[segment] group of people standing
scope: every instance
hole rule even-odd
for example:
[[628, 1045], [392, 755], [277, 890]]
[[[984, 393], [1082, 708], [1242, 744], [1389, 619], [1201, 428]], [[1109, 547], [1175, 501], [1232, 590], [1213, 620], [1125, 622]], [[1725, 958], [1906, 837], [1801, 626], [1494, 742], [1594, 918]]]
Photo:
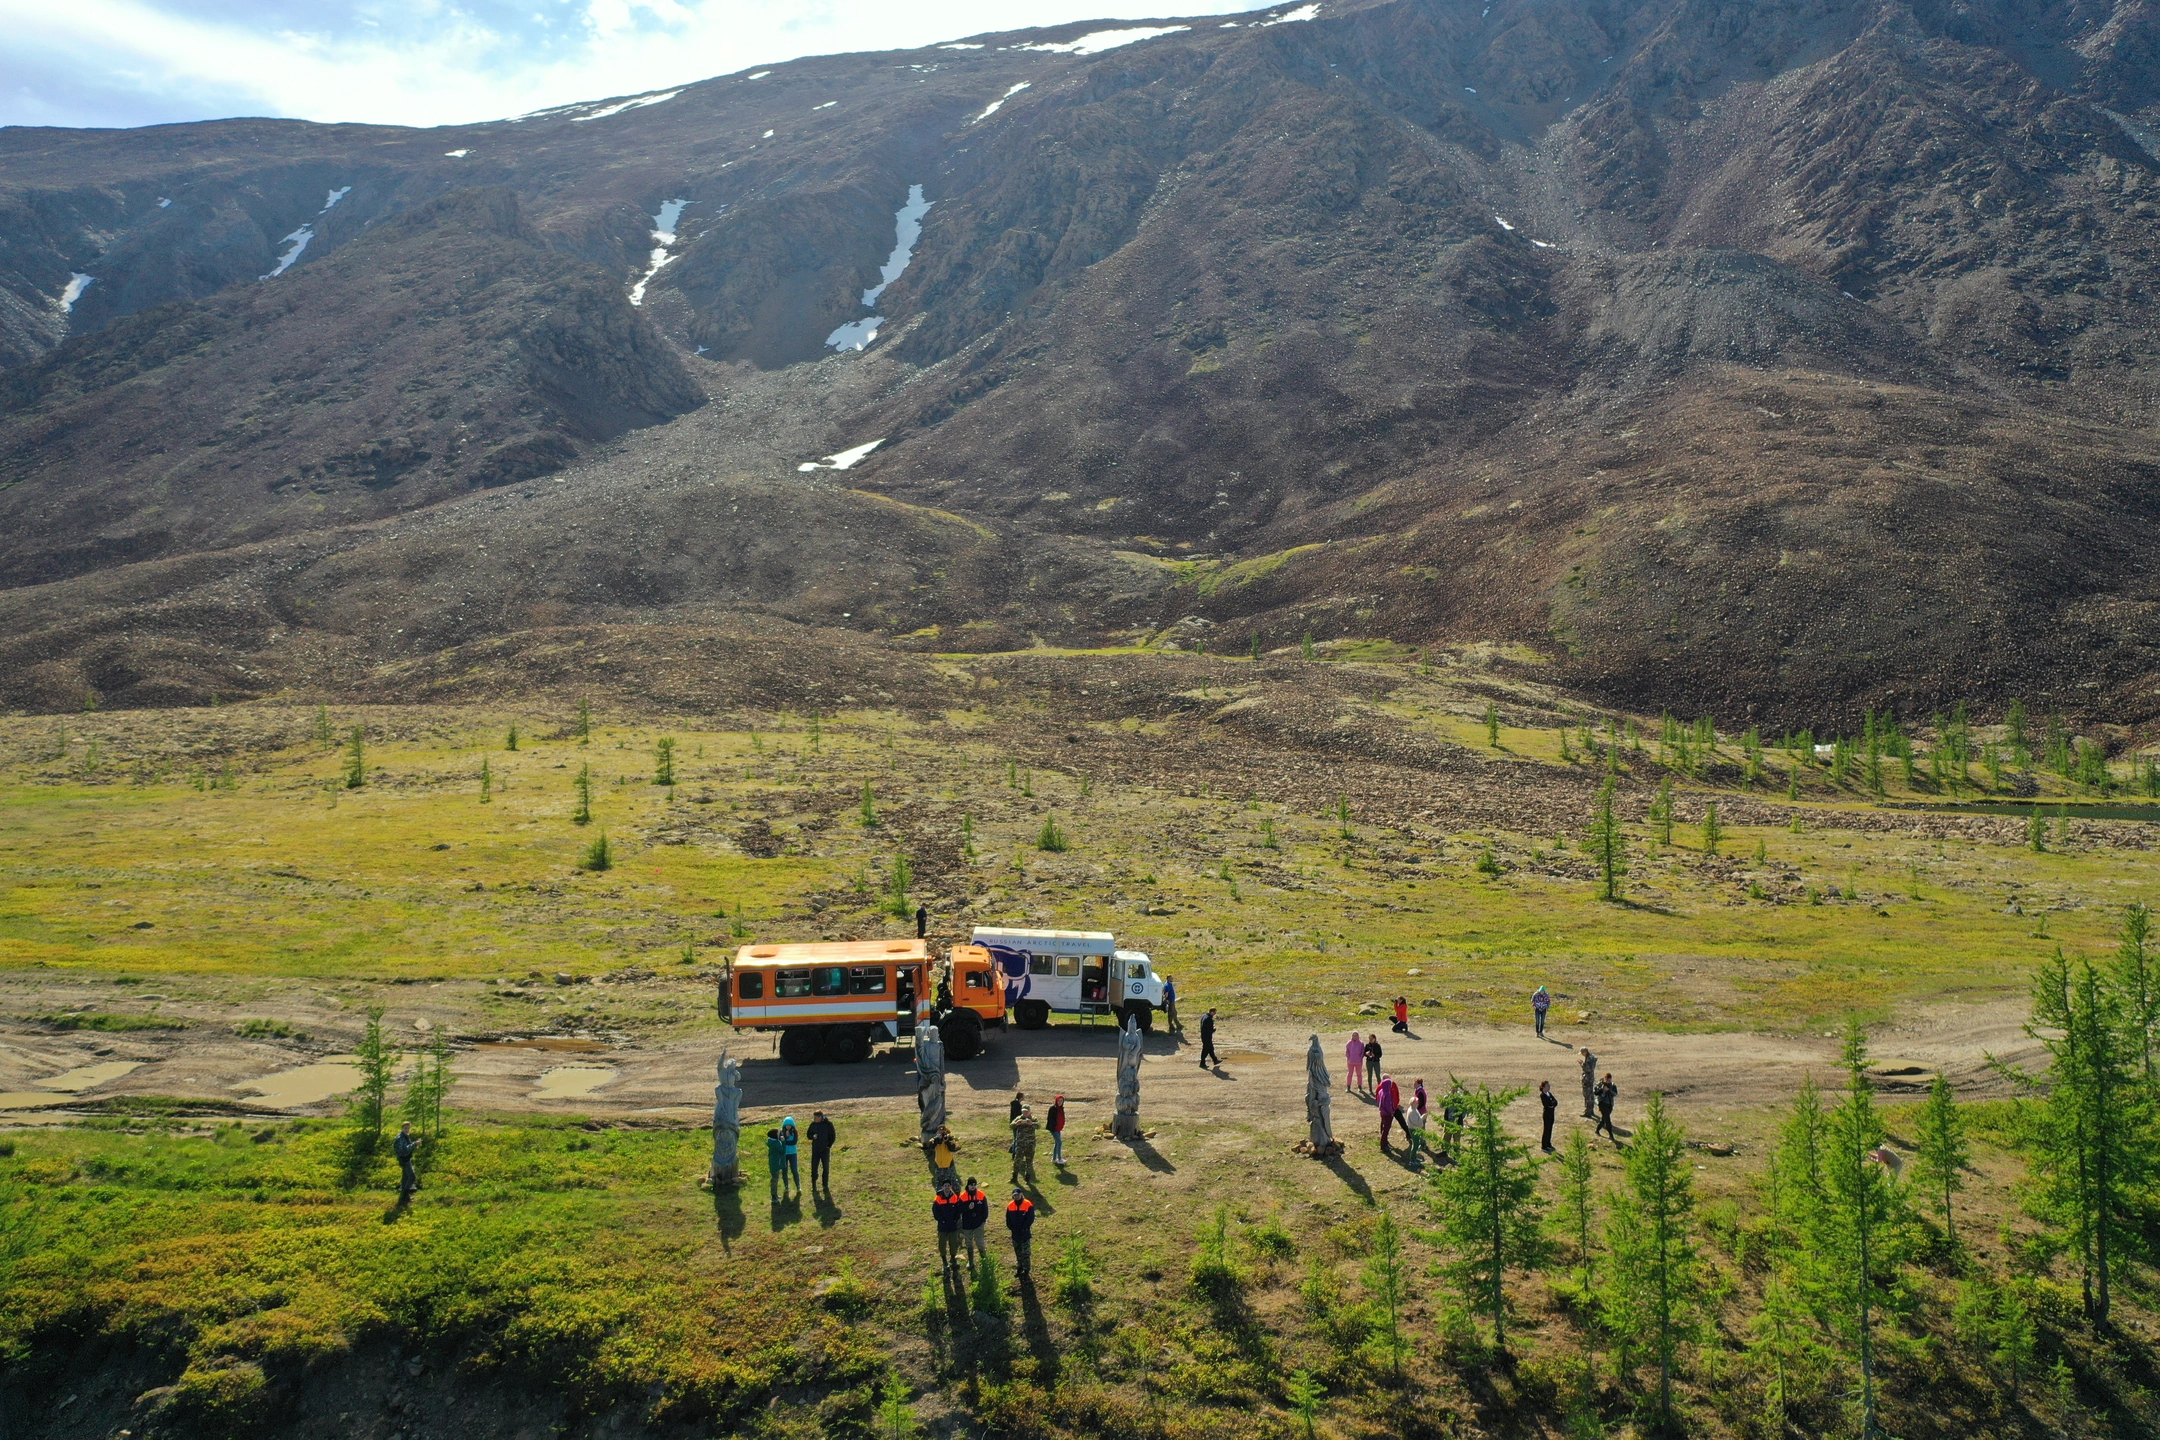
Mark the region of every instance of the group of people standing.
[[[1426, 1140], [1431, 1117], [1430, 1098], [1422, 1078], [1406, 1098], [1397, 1082], [1381, 1068], [1385, 1050], [1376, 1033], [1352, 1031], [1345, 1046], [1348, 1091], [1373, 1098], [1380, 1116], [1380, 1143], [1383, 1153], [1391, 1154], [1390, 1137], [1399, 1124], [1413, 1161], [1429, 1146], [1441, 1164], [1451, 1163], [1466, 1108], [1458, 1081], [1442, 1104], [1438, 1145]], [[1620, 1143], [1612, 1118], [1619, 1089], [1610, 1070], [1599, 1076], [1596, 1056], [1586, 1047], [1579, 1047], [1583, 1117], [1596, 1121], [1594, 1132]], [[1552, 1135], [1559, 1102], [1549, 1080], [1539, 1082], [1538, 1092], [1542, 1114], [1541, 1146], [1546, 1152], [1553, 1151]], [[1552, 996], [1542, 984], [1531, 997], [1536, 1034], [1542, 1039]], [[1396, 1033], [1408, 1033], [1407, 999], [1398, 996], [1393, 1003]]]
[[811, 1191], [816, 1194], [821, 1183], [827, 1200], [831, 1197], [831, 1155], [837, 1138], [836, 1127], [822, 1110], [816, 1110], [805, 1135], [792, 1115], [784, 1117], [779, 1127], [768, 1130], [766, 1140], [769, 1184], [772, 1202], [776, 1205], [785, 1199], [801, 1200], [802, 1188], [799, 1160], [800, 1142], [807, 1137], [811, 1150]]
[[[984, 1233], [991, 1204], [977, 1177], [968, 1176], [963, 1187], [958, 1180], [957, 1159], [961, 1143], [942, 1125], [927, 1147], [935, 1189], [932, 1212], [938, 1236], [941, 1265], [949, 1279], [957, 1280], [963, 1265], [970, 1280], [977, 1274], [978, 1261], [986, 1255]], [[1005, 1222], [1013, 1247], [1017, 1275], [1022, 1284], [1031, 1281], [1032, 1233], [1038, 1210], [1027, 1189], [1036, 1186], [1035, 1157], [1039, 1131], [1048, 1130], [1052, 1144], [1052, 1164], [1064, 1166], [1063, 1138], [1067, 1116], [1064, 1095], [1056, 1095], [1041, 1122], [1036, 1119], [1023, 1091], [1016, 1091], [1009, 1105], [1011, 1199], [1005, 1207]]]

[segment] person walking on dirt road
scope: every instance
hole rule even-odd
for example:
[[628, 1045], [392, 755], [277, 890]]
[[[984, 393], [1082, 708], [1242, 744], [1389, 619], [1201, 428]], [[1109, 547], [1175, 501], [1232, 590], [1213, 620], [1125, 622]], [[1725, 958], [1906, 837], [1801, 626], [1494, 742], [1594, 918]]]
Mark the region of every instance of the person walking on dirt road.
[[1546, 1153], [1553, 1152], [1552, 1135], [1559, 1101], [1548, 1080], [1540, 1082], [1538, 1096], [1542, 1112], [1542, 1125], [1541, 1148]]
[[1215, 1050], [1216, 1012], [1214, 1008], [1210, 1008], [1203, 1014], [1200, 1024], [1201, 1050], [1200, 1066], [1206, 1068], [1212, 1064], [1219, 1067], [1221, 1062]]
[[1036, 1218], [1036, 1209], [1032, 1202], [1020, 1188], [1012, 1190], [1012, 1199], [1006, 1208], [1005, 1222], [1014, 1248], [1017, 1277], [1022, 1284], [1030, 1283], [1032, 1240], [1032, 1227]]
[[1381, 1064], [1383, 1049], [1375, 1033], [1369, 1032], [1366, 1037], [1364, 1052], [1364, 1063], [1366, 1072], [1368, 1093], [1373, 1093], [1376, 1089], [1381, 1072]]
[[1034, 1162], [1038, 1125], [1029, 1108], [1023, 1107], [1011, 1123], [1012, 1183], [1017, 1184], [1024, 1178], [1029, 1186], [1036, 1185]]
[[1353, 1031], [1345, 1048], [1348, 1073], [1346, 1088], [1353, 1093], [1357, 1092], [1364, 1074], [1364, 1040], [1358, 1032]]
[[1163, 1007], [1168, 1033], [1175, 1034], [1182, 1034], [1182, 1027], [1177, 1014], [1175, 985], [1171, 976], [1164, 975], [1162, 981]]
[[961, 1244], [971, 1278], [975, 1272], [978, 1258], [987, 1259], [984, 1232], [987, 1220], [989, 1203], [986, 1195], [980, 1190], [977, 1179], [971, 1176], [967, 1180], [965, 1189], [959, 1197]]
[[399, 1202], [405, 1204], [420, 1187], [414, 1163], [414, 1158], [421, 1139], [413, 1134], [412, 1125], [408, 1122], [402, 1125], [393, 1142], [393, 1149], [401, 1170]]
[[1066, 1110], [1063, 1094], [1057, 1094], [1046, 1116], [1046, 1127], [1051, 1135], [1053, 1164], [1061, 1167], [1065, 1164], [1062, 1146], [1062, 1139], [1066, 1123]]
[[1546, 987], [1541, 984], [1532, 995], [1532, 1003], [1536, 1036], [1542, 1039], [1545, 1035], [1547, 1015], [1551, 1002], [1551, 997]]
[[1597, 1074], [1596, 1070], [1597, 1058], [1586, 1046], [1580, 1048], [1580, 1079], [1584, 1109], [1583, 1118], [1595, 1118], [1594, 1107], [1594, 1091]]
[[1612, 1123], [1612, 1113], [1617, 1097], [1617, 1087], [1611, 1072], [1607, 1072], [1594, 1091], [1599, 1114], [1598, 1121], [1593, 1133], [1605, 1133], [1617, 1146], [1619, 1142]]
[[831, 1152], [836, 1140], [836, 1128], [822, 1110], [813, 1111], [813, 1119], [806, 1134], [811, 1146], [811, 1187], [814, 1192], [822, 1179], [827, 1196], [831, 1196], [830, 1163]]

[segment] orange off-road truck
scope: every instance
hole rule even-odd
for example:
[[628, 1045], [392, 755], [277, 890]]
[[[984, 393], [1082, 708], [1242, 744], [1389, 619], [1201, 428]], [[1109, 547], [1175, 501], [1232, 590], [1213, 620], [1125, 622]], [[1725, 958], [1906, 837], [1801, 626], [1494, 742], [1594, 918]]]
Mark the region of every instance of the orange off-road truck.
[[718, 981], [718, 1014], [739, 1031], [778, 1032], [780, 1057], [792, 1064], [860, 1062], [870, 1057], [876, 1046], [911, 1036], [919, 1023], [936, 1023], [948, 1058], [967, 1061], [982, 1052], [984, 1030], [1007, 1025], [1005, 988], [990, 954], [978, 946], [958, 945], [944, 961], [937, 960], [925, 939], [746, 945], [740, 948]]

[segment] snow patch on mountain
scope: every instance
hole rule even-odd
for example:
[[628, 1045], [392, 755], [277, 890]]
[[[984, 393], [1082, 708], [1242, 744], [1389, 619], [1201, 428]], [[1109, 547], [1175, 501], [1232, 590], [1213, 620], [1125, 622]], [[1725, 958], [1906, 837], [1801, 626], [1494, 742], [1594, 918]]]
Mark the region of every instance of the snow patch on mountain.
[[258, 278], [266, 281], [279, 276], [296, 263], [315, 235], [310, 225], [302, 225], [282, 239], [281, 243], [290, 247], [280, 255], [273, 270]]
[[885, 442], [884, 437], [824, 458], [819, 461], [798, 464], [798, 471], [806, 472], [826, 469], [843, 471], [851, 468]]
[[977, 115], [972, 123], [977, 123], [988, 118], [1002, 107], [1006, 100], [1024, 90], [1030, 88], [1030, 82], [1021, 82], [1010, 87], [1006, 92]]
[[1177, 25], [1165, 27], [1139, 27], [1091, 32], [1069, 42], [1027, 44], [1013, 48], [1028, 51], [1077, 55], [1091, 55], [1160, 36], [1188, 31], [1190, 26]]

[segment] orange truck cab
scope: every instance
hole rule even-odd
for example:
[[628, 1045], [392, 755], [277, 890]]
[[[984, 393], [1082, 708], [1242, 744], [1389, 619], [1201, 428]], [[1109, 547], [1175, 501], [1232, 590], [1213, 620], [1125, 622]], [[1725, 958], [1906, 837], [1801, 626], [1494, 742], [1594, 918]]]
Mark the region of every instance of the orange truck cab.
[[737, 1030], [779, 1033], [780, 1056], [792, 1064], [860, 1062], [870, 1057], [877, 1045], [912, 1036], [918, 1023], [937, 1023], [949, 1058], [965, 1061], [982, 1052], [984, 1028], [1005, 1026], [1005, 990], [987, 956], [958, 955], [939, 963], [924, 939], [746, 945], [741, 947], [718, 981], [718, 1014]]

